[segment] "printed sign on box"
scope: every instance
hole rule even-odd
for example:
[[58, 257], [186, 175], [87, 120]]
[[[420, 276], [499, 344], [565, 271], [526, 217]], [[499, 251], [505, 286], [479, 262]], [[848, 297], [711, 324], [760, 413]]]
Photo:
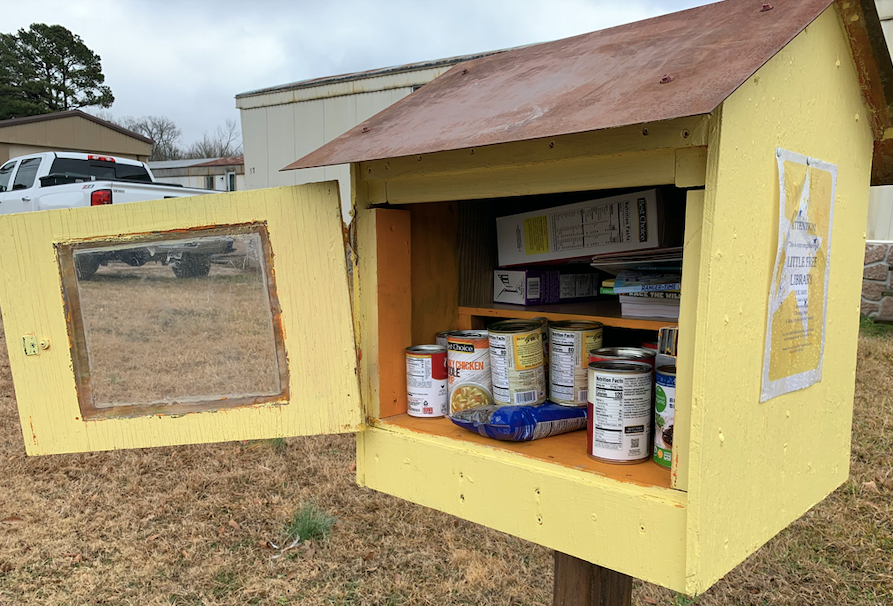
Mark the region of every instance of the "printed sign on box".
[[776, 153], [779, 173], [779, 227], [776, 259], [770, 291], [762, 381], [761, 402], [821, 382], [826, 320], [834, 204], [837, 175], [837, 166], [779, 148]]

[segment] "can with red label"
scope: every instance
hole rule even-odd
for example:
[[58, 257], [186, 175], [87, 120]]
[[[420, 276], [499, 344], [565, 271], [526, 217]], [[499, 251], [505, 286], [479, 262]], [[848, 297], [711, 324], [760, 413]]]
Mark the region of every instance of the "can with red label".
[[406, 358], [408, 410], [408, 416], [431, 418], [441, 417], [449, 413], [448, 402], [447, 350], [444, 346], [432, 345], [420, 345], [406, 348]]

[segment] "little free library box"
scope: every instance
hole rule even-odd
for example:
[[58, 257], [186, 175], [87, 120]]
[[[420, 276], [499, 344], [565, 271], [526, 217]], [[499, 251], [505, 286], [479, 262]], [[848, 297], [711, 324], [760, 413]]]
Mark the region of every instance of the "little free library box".
[[[33, 455], [332, 433], [357, 432], [357, 483], [538, 543], [601, 566], [690, 594], [702, 592], [847, 479], [868, 185], [893, 183], [892, 66], [872, 0], [731, 0], [576, 37], [497, 53], [462, 64], [287, 168], [351, 164], [353, 220], [343, 225], [336, 182], [139, 203], [0, 216], [0, 291], [4, 324], [26, 448]], [[604, 323], [605, 346], [653, 341], [666, 320], [623, 317], [616, 299], [529, 307], [492, 304], [496, 248], [495, 218], [656, 188], [682, 231], [682, 274], [672, 466], [668, 472], [654, 464], [613, 465], [588, 458], [584, 431], [527, 442], [499, 442], [459, 429], [448, 420], [407, 416], [405, 347], [433, 342], [439, 330], [482, 329], [496, 318], [586, 319]], [[140, 255], [144, 249], [167, 250], [169, 264], [188, 263], [211, 240], [232, 252], [211, 258], [210, 274], [179, 278]], [[80, 260], [124, 248], [133, 264], [109, 263], [91, 277], [78, 278]]]

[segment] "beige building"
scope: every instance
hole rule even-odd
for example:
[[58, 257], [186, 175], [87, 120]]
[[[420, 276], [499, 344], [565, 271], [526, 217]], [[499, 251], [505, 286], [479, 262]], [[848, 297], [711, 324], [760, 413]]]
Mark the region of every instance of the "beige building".
[[151, 153], [153, 140], [79, 110], [62, 112], [10, 119], [0, 121], [0, 165], [11, 158], [28, 154], [52, 151], [66, 151], [83, 152], [117, 156], [146, 161]]
[[240, 191], [245, 189], [244, 157], [239, 157], [208, 159], [191, 159], [148, 162], [156, 181], [180, 185], [185, 187], [206, 189], [217, 191]]
[[302, 157], [401, 99], [461, 62], [494, 53], [483, 53], [302, 81], [243, 93], [236, 96], [236, 106], [240, 111], [246, 188], [253, 189], [338, 179], [341, 188], [342, 208], [346, 213], [349, 208], [349, 168], [345, 165], [315, 169], [282, 171], [285, 166]]

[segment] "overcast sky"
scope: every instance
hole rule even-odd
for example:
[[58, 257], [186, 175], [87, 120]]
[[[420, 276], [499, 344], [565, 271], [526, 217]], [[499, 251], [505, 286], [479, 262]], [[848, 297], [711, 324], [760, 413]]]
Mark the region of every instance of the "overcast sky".
[[269, 1], [69, 0], [62, 2], [34, 0], [4, 4], [1, 31], [11, 33], [36, 22], [62, 25], [81, 36], [87, 46], [100, 55], [107, 82], [117, 99], [110, 110], [114, 117], [156, 115], [171, 117], [183, 131], [184, 146], [231, 118], [239, 120], [234, 98], [238, 93], [301, 80], [510, 47], [566, 37], [708, 3], [704, 0], [453, 0], [445, 3], [419, 0], [311, 0]]

